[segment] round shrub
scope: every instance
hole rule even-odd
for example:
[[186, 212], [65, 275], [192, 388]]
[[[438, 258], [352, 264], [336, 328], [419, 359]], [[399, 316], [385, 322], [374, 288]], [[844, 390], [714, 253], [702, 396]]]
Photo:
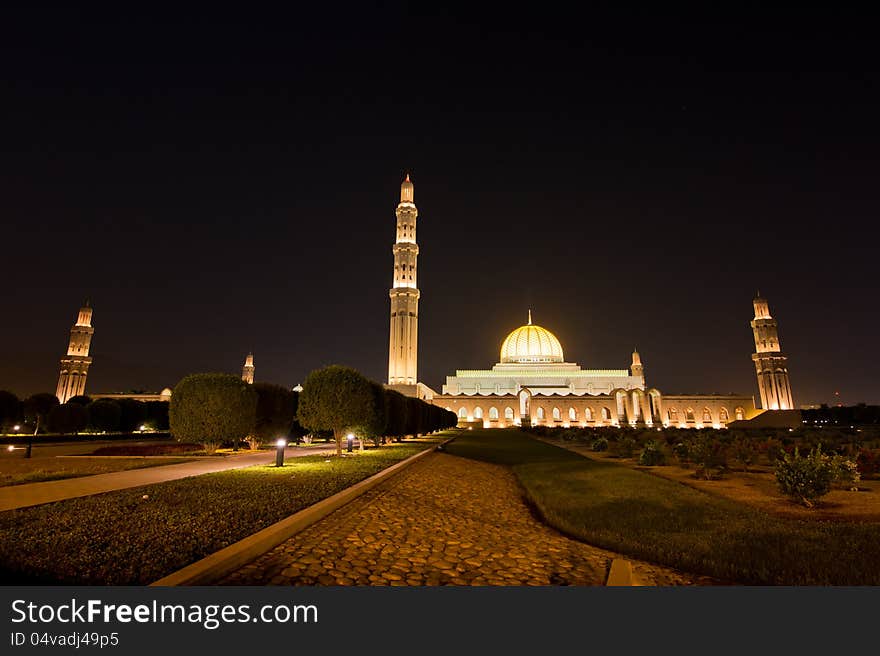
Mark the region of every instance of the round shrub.
[[258, 393], [252, 387], [233, 374], [206, 373], [189, 375], [181, 380], [174, 389], [170, 403], [169, 414], [171, 431], [178, 441], [201, 443], [209, 454], [214, 451], [224, 442], [231, 441], [235, 444], [246, 437], [254, 426]]
[[591, 445], [591, 450], [595, 452], [603, 452], [608, 450], [609, 445], [608, 440], [604, 437], [599, 437], [593, 441]]
[[639, 456], [639, 464], [643, 466], [653, 466], [664, 465], [666, 461], [665, 454], [660, 448], [657, 442], [653, 440], [649, 440], [645, 444]]
[[97, 399], [88, 405], [89, 420], [90, 426], [96, 430], [110, 432], [115, 431], [119, 428], [122, 412], [122, 410], [118, 402], [112, 399]]
[[617, 440], [611, 444], [611, 452], [619, 458], [628, 458], [632, 457], [638, 445], [636, 441], [633, 437], [625, 435], [620, 435]]

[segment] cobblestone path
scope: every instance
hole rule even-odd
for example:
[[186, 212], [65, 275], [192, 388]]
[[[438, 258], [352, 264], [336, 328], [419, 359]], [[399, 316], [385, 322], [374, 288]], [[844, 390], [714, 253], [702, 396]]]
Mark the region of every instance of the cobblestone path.
[[[503, 467], [443, 454], [432, 454], [220, 581], [221, 585], [595, 585], [604, 584], [613, 554], [568, 538], [533, 518], [512, 473]], [[648, 585], [676, 585], [696, 583], [694, 579], [674, 571], [633, 561], [635, 576]]]

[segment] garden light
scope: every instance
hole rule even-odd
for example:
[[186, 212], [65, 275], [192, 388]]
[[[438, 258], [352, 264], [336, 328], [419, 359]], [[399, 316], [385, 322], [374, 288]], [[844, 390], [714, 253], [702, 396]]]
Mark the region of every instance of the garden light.
[[140, 427], [140, 431], [145, 431], [147, 427], [145, 426], [147, 425], [141, 425]]
[[350, 432], [347, 436], [347, 450], [348, 452], [352, 452], [353, 450], [354, 434]]
[[9, 445], [7, 449], [7, 450], [11, 452], [15, 450], [15, 447], [13, 445]]
[[276, 441], [276, 456], [275, 467], [282, 467], [284, 463], [284, 450], [287, 444], [287, 440], [281, 438]]
[[21, 427], [19, 427], [21, 426], [17, 424], [13, 426], [13, 430], [15, 431], [19, 431]]

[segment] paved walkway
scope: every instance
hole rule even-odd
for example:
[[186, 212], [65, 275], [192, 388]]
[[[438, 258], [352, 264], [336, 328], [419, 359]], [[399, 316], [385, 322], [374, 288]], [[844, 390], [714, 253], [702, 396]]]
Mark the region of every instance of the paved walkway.
[[[566, 537], [534, 518], [511, 471], [503, 467], [443, 454], [430, 455], [219, 582], [225, 585], [604, 585], [613, 554]], [[695, 579], [664, 568], [634, 561], [634, 573], [644, 584], [669, 585], [694, 584]]]
[[[204, 458], [183, 463], [43, 482], [12, 486], [0, 487], [0, 511], [9, 510], [123, 489], [185, 478], [209, 473], [275, 463], [275, 450], [252, 453], [243, 451], [241, 455]], [[286, 458], [335, 452], [335, 447], [320, 446], [286, 448]]]

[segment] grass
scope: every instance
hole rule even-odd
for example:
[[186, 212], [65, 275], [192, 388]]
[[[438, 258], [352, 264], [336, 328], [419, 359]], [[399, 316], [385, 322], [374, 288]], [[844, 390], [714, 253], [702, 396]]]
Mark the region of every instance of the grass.
[[525, 490], [527, 497], [548, 524], [588, 543], [634, 557], [694, 573], [738, 583], [763, 585], [880, 585], [880, 525], [873, 523], [824, 522], [812, 520], [782, 519], [756, 509], [620, 465], [583, 458], [575, 453], [535, 440], [514, 429], [489, 431], [469, 431], [445, 448], [451, 454], [510, 466]]
[[153, 459], [140, 457], [131, 459], [115, 458], [104, 460], [89, 458], [78, 460], [74, 458], [41, 458], [27, 459], [21, 458], [0, 460], [0, 487], [80, 477], [113, 472], [188, 462], [189, 458], [169, 458]]
[[261, 466], [223, 472], [0, 513], [0, 579], [6, 584], [82, 584], [145, 585], [235, 542], [433, 445], [438, 440], [424, 440], [386, 446], [342, 457], [306, 456], [288, 460], [283, 468]]

